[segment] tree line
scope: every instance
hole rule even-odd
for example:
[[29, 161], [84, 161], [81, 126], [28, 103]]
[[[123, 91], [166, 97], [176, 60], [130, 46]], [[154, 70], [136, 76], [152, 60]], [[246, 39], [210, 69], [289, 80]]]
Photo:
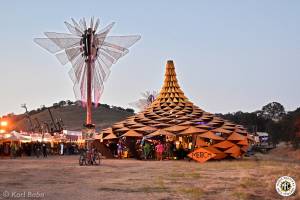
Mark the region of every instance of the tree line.
[[293, 111], [286, 112], [284, 106], [277, 102], [272, 102], [262, 107], [263, 109], [252, 112], [244, 112], [240, 111], [232, 113], [222, 114], [216, 114], [223, 118], [244, 126], [248, 131], [252, 133], [259, 132], [265, 132], [269, 133], [271, 138], [272, 142], [276, 144], [281, 141], [288, 142], [292, 143], [295, 148], [300, 148], [300, 107]]

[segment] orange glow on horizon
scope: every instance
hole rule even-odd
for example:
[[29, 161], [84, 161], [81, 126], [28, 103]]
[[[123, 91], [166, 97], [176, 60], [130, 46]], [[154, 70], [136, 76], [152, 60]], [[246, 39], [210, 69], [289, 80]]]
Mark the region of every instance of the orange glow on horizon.
[[6, 121], [2, 121], [1, 120], [0, 125], [4, 127], [8, 126], [8, 122]]

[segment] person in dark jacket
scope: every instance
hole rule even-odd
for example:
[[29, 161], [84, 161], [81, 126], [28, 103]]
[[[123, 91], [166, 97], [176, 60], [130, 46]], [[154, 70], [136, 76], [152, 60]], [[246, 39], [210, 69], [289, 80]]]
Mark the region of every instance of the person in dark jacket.
[[42, 144], [42, 149], [43, 157], [47, 157], [47, 147], [45, 143]]

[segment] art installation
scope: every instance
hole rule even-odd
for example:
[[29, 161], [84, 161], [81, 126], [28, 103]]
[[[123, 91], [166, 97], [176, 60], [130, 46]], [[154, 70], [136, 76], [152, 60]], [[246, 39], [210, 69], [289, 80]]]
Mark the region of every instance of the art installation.
[[142, 111], [143, 110], [147, 108], [155, 99], [158, 94], [156, 91], [151, 91], [153, 92], [147, 91], [140, 94], [143, 95], [141, 96], [143, 97], [138, 100], [129, 104], [129, 105], [134, 107]]
[[74, 92], [77, 99], [81, 101], [86, 105], [87, 109], [86, 125], [92, 125], [92, 100], [97, 106], [104, 87], [104, 81], [106, 81], [110, 73], [111, 66], [121, 57], [128, 53], [128, 48], [140, 39], [140, 36], [136, 35], [126, 36], [107, 36], [114, 24], [113, 22], [101, 30], [97, 30], [101, 21], [98, 18], [94, 24], [94, 18], [91, 18], [90, 25], [87, 25], [85, 18], [78, 21], [78, 23], [72, 18], [72, 24], [65, 22], [65, 24], [70, 33], [64, 33], [46, 32], [44, 33], [47, 38], [35, 38], [34, 41], [42, 47], [55, 55], [63, 66], [69, 62], [72, 64], [72, 68], [69, 73], [74, 83]]
[[[109, 140], [122, 137], [150, 137], [163, 135], [167, 137], [172, 137], [184, 144], [189, 143], [188, 140], [193, 144], [195, 152], [188, 156], [192, 157], [196, 155], [200, 161], [204, 161], [208, 159], [222, 159], [228, 157], [239, 158], [247, 151], [249, 139], [248, 134], [245, 128], [218, 117], [201, 109], [189, 101], [180, 87], [177, 80], [173, 61], [168, 61], [166, 65], [165, 78], [162, 88], [159, 94], [151, 105], [147, 107], [144, 111], [140, 112], [133, 116], [129, 117], [125, 120], [114, 124], [112, 127], [102, 130], [103, 140]], [[202, 158], [198, 157], [201, 155], [210, 155]]]

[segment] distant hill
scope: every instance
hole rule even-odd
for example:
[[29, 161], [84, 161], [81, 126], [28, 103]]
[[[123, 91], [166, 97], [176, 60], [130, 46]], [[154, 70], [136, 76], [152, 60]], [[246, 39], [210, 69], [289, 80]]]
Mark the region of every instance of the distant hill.
[[[85, 121], [86, 117], [86, 109], [81, 106], [76, 104], [68, 105], [67, 104], [62, 106], [57, 105], [50, 108], [54, 119], [62, 119], [64, 125], [64, 129], [71, 130], [81, 130]], [[96, 126], [96, 130], [100, 130], [110, 126], [114, 123], [122, 120], [129, 116], [133, 115], [134, 111], [131, 109], [126, 109], [119, 107], [114, 106], [110, 106], [103, 104], [96, 108], [93, 108], [93, 122]], [[37, 126], [37, 119], [42, 125], [44, 121], [45, 122], [51, 125], [51, 118], [49, 113], [47, 109], [43, 108], [36, 110], [30, 112], [30, 117], [34, 125]], [[19, 118], [13, 124], [12, 129], [26, 131], [30, 130], [30, 123], [26, 115], [23, 114], [13, 118]]]

